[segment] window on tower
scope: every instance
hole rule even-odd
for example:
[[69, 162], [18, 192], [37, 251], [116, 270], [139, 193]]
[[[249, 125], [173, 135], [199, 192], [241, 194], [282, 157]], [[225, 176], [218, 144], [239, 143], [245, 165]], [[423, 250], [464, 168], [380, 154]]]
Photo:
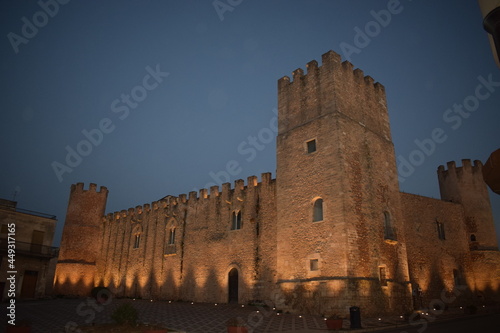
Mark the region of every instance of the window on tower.
[[307, 152], [308, 154], [312, 153], [316, 151], [316, 141], [314, 138], [313, 140], [307, 141], [306, 144]]
[[313, 222], [316, 222], [323, 221], [323, 199], [319, 198], [314, 201], [313, 210]]
[[315, 271], [319, 270], [319, 263], [318, 259], [311, 259], [310, 262], [310, 271]]
[[391, 216], [389, 212], [385, 211], [384, 214], [384, 239], [387, 240], [394, 241], [397, 239], [396, 238], [392, 221]]

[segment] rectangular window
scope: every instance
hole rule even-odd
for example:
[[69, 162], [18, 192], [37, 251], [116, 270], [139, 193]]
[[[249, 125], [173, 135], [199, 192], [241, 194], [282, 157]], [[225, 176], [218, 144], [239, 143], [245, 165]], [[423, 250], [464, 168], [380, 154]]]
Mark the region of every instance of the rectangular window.
[[311, 271], [315, 271], [319, 270], [319, 264], [318, 259], [311, 259], [310, 262], [310, 269]]
[[379, 269], [379, 276], [380, 282], [382, 286], [387, 286], [387, 282], [386, 267], [382, 266], [380, 266]]
[[313, 140], [307, 141], [306, 144], [307, 148], [307, 152], [308, 154], [312, 153], [316, 151], [316, 141], [314, 138]]

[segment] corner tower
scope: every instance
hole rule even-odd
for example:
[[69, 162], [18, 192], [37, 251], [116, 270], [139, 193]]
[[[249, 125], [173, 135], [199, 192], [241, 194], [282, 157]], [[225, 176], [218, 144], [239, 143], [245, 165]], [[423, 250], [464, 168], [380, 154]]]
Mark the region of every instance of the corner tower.
[[472, 165], [470, 159], [462, 159], [462, 167], [457, 167], [454, 161], [447, 163], [447, 171], [442, 165], [438, 167], [438, 178], [439, 182], [441, 199], [461, 204], [464, 208], [466, 228], [468, 235], [469, 246], [473, 250], [487, 250], [498, 249], [498, 245], [497, 241], [489, 195], [482, 173], [482, 163], [476, 160]]
[[346, 61], [342, 62], [339, 55], [331, 51], [322, 56], [322, 66], [313, 60], [307, 64], [307, 75], [301, 68], [293, 71], [293, 82], [287, 76], [278, 81], [277, 190], [277, 259], [278, 283], [287, 305], [301, 311], [301, 304], [312, 307], [301, 298], [310, 298], [318, 304], [313, 311], [318, 313], [347, 312], [350, 305], [363, 307], [364, 313], [380, 313], [380, 309], [390, 312], [409, 306], [409, 279], [394, 148], [392, 142], [384, 87]]
[[71, 185], [71, 190], [70, 195], [63, 232], [58, 261], [56, 268], [55, 285], [55, 293], [70, 295], [88, 296], [91, 289], [94, 285], [96, 274], [96, 264], [100, 250], [102, 235], [102, 220], [105, 210], [108, 192], [106, 188], [101, 186], [99, 192], [96, 190], [97, 186], [91, 183], [88, 190], [83, 189], [83, 183], [78, 183], [75, 185]]

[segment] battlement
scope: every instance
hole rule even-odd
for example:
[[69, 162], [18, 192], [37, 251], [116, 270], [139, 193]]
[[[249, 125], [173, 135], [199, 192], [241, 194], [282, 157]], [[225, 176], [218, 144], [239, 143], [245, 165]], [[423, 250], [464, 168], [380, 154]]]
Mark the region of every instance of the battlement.
[[360, 84], [362, 83], [372, 87], [375, 90], [380, 91], [384, 91], [385, 89], [383, 85], [377, 82], [370, 76], [365, 76], [362, 70], [357, 68], [355, 70], [353, 64], [346, 60], [342, 62], [341, 56], [332, 50], [322, 55], [322, 65], [318, 67], [318, 63], [315, 59], [306, 64], [307, 73], [305, 75], [303, 69], [299, 68], [292, 72], [293, 81], [289, 76], [285, 76], [278, 80], [278, 85], [280, 90], [285, 88], [296, 87], [307, 84], [314, 78], [320, 77], [323, 79], [327, 79], [326, 77], [322, 77], [334, 73], [341, 74], [344, 79], [354, 80]]
[[457, 167], [455, 162], [451, 161], [447, 162], [447, 169], [445, 169], [445, 166], [441, 165], [438, 167], [437, 171], [439, 179], [445, 179], [451, 177], [459, 179], [473, 175], [478, 176], [482, 178], [482, 168], [483, 166], [481, 161], [475, 159], [472, 164], [470, 159], [462, 159], [462, 167]]
[[361, 69], [354, 69], [353, 64], [348, 61], [342, 61], [341, 56], [332, 50], [322, 55], [322, 63], [320, 67], [315, 59], [306, 64], [307, 74], [303, 69], [299, 68], [292, 72], [292, 78], [285, 76], [278, 80], [278, 109], [279, 135], [318, 117], [334, 112], [338, 112], [358, 122], [362, 122], [369, 128], [383, 137], [390, 138], [390, 133], [386, 103], [385, 89], [383, 85], [375, 81], [371, 76], [365, 75]]
[[99, 191], [97, 192], [97, 185], [94, 183], [90, 183], [89, 186], [88, 190], [84, 190], [84, 183], [78, 183], [76, 184], [72, 184], [71, 187], [70, 191], [72, 194], [75, 193], [93, 192], [98, 193], [107, 194], [109, 189], [105, 188], [107, 187], [101, 186]]
[[204, 200], [215, 200], [220, 196], [226, 203], [230, 203], [229, 199], [232, 197], [236, 200], [243, 201], [247, 191], [252, 191], [258, 188], [262, 189], [268, 187], [273, 181], [271, 173], [261, 173], [261, 181], [259, 184], [257, 176], [251, 176], [247, 177], [247, 186], [242, 178], [234, 181], [234, 186], [232, 189], [230, 183], [222, 183], [222, 190], [219, 190], [219, 186], [214, 186], [210, 187], [210, 192], [206, 189], [200, 189], [198, 192], [192, 191], [187, 194], [179, 194], [177, 197], [173, 196], [168, 196], [158, 201], [155, 201], [150, 204], [146, 204], [118, 212], [110, 213], [103, 217], [103, 221], [116, 221], [130, 217], [136, 219], [140, 219], [141, 214], [145, 212], [155, 211], [161, 209], [173, 208], [179, 205], [193, 205]]

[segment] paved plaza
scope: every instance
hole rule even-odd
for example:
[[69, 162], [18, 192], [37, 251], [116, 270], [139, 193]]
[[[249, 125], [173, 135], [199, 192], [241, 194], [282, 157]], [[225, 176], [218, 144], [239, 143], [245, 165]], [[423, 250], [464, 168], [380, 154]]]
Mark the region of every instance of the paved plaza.
[[[78, 327], [95, 323], [108, 323], [112, 321], [110, 316], [115, 308], [121, 304], [128, 302], [132, 303], [137, 309], [139, 313], [139, 321], [151, 324], [160, 324], [172, 329], [182, 332], [197, 333], [226, 333], [225, 321], [233, 317], [239, 317], [247, 322], [250, 332], [258, 333], [271, 332], [301, 333], [310, 332], [328, 332], [323, 318], [319, 316], [285, 314], [261, 307], [236, 305], [161, 301], [118, 299], [111, 299], [107, 305], [97, 305], [93, 299], [56, 299], [18, 302], [16, 309], [16, 318], [30, 320], [33, 324], [32, 333], [46, 333], [79, 332]], [[382, 328], [402, 327], [408, 324], [398, 317], [386, 318], [363, 318], [362, 325], [365, 331], [371, 331]], [[454, 312], [449, 311], [433, 318], [429, 317], [429, 321], [449, 319], [461, 316], [458, 310]], [[1, 315], [5, 318], [7, 303], [2, 303]], [[349, 321], [345, 319], [344, 324], [345, 329], [349, 328]], [[484, 314], [492, 309], [480, 309]]]

